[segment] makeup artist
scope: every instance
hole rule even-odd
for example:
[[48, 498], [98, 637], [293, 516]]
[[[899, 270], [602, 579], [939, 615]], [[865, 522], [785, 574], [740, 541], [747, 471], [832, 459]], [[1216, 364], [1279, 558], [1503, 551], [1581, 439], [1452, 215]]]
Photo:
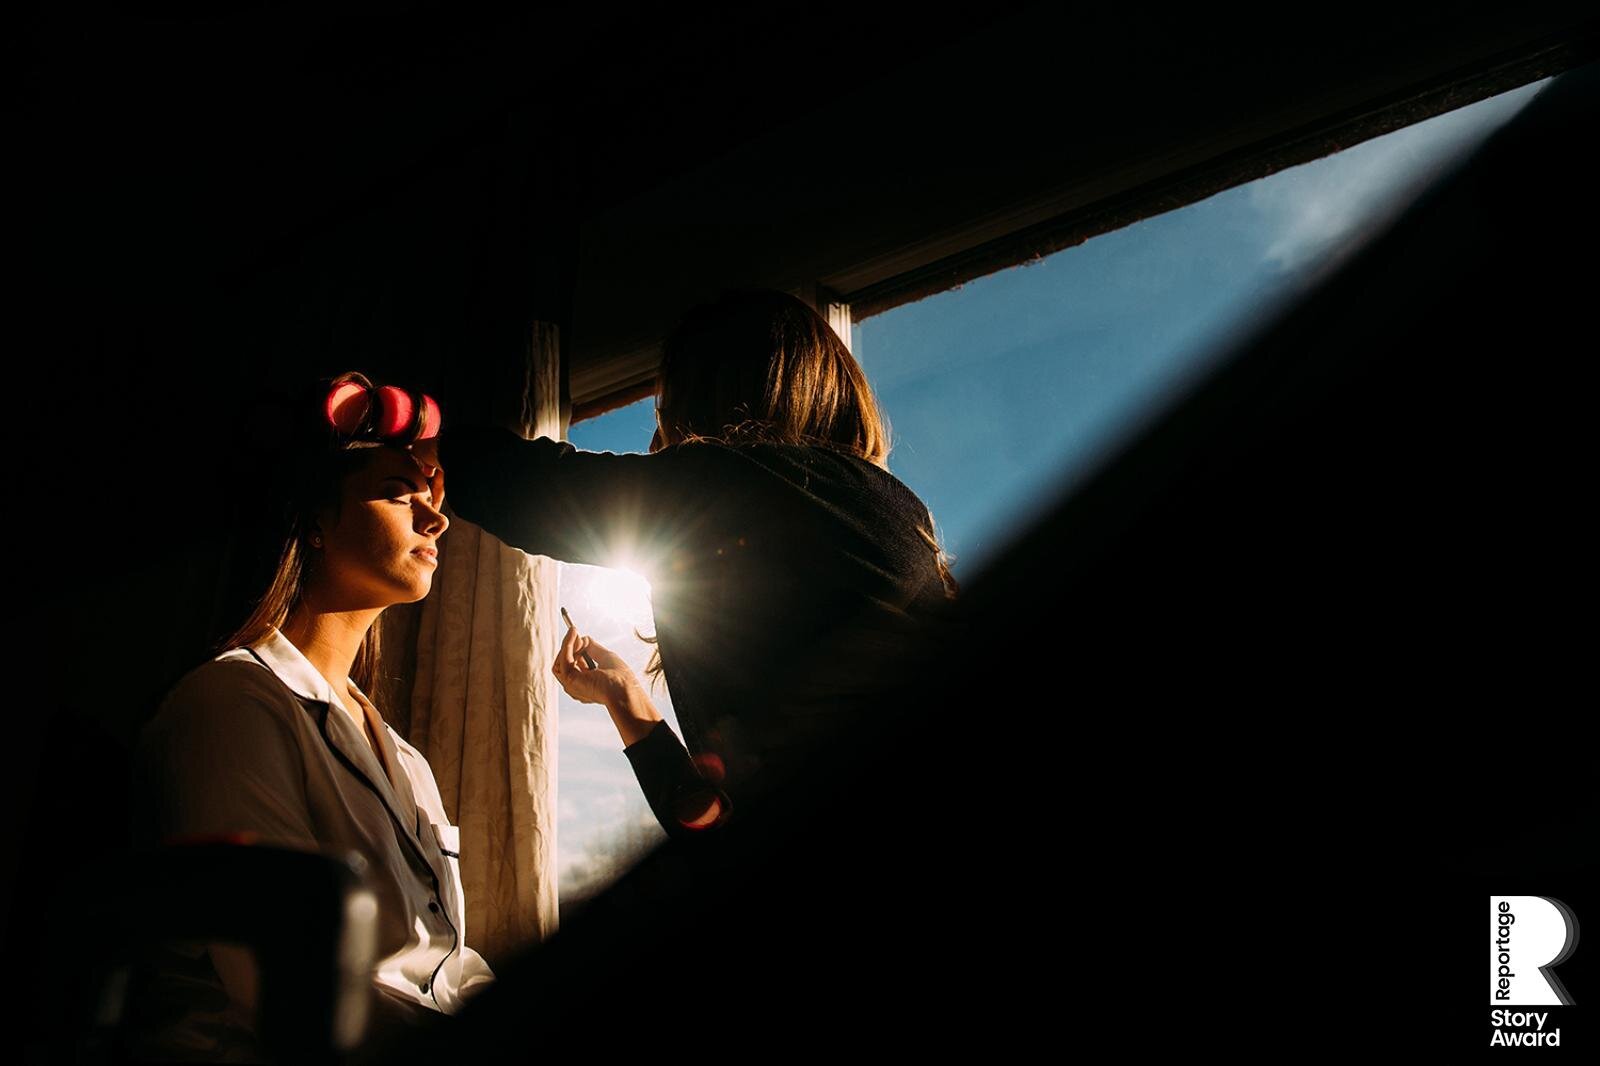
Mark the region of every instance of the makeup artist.
[[[690, 312], [664, 343], [657, 397], [657, 429], [648, 454], [591, 453], [548, 438], [525, 439], [503, 427], [453, 427], [436, 444], [453, 514], [524, 551], [574, 563], [617, 566], [624, 557], [651, 580], [657, 649], [645, 675], [654, 684], [664, 677], [684, 735], [682, 743], [659, 716], [646, 685], [614, 652], [569, 627], [552, 670], [575, 700], [606, 705], [650, 806], [670, 836], [692, 835], [726, 822], [743, 790], [774, 785], [799, 768], [811, 744], [847, 742], [852, 716], [870, 711], [883, 660], [918, 639], [918, 626], [957, 592], [926, 505], [888, 470], [888, 430], [861, 367], [823, 318], [801, 301], [782, 292], [742, 289]], [[830, 650], [820, 666], [805, 666], [826, 640]]]

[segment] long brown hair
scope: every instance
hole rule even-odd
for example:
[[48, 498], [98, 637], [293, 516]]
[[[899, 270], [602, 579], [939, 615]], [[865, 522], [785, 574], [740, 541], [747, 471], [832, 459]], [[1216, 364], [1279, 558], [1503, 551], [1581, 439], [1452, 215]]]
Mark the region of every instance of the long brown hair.
[[[344, 479], [371, 461], [373, 444], [351, 440], [337, 433], [323, 416], [323, 401], [334, 385], [353, 380], [370, 387], [372, 383], [361, 373], [349, 372], [318, 380], [277, 409], [281, 420], [268, 428], [276, 437], [271, 493], [277, 506], [273, 516], [282, 542], [271, 580], [243, 623], [213, 649], [213, 655], [260, 642], [274, 626], [280, 628], [303, 598], [310, 557], [309, 536], [321, 510], [332, 509], [337, 517], [342, 509]], [[373, 620], [352, 663], [350, 677], [363, 692], [374, 692], [378, 674], [381, 624]]]
[[703, 439], [734, 443], [759, 440], [828, 447], [855, 455], [886, 469], [890, 449], [889, 426], [859, 364], [825, 320], [804, 302], [784, 292], [757, 289], [726, 292], [718, 302], [693, 309], [663, 344], [657, 412], [664, 444]]
[[[774, 289], [738, 289], [725, 292], [717, 302], [693, 308], [663, 343], [657, 402], [658, 446], [705, 440], [731, 444], [770, 442], [824, 447], [862, 458], [887, 471], [891, 429], [857, 360], [823, 317], [797, 297]], [[948, 567], [949, 558], [931, 525], [919, 524], [916, 530], [931, 552], [948, 598], [956, 597], [959, 588]], [[646, 671], [654, 682], [663, 671], [658, 647]]]

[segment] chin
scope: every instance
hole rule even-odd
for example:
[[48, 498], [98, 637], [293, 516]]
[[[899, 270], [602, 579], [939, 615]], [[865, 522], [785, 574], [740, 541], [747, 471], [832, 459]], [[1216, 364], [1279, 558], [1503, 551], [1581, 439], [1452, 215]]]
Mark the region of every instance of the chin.
[[431, 576], [420, 580], [414, 579], [407, 582], [402, 582], [394, 597], [394, 603], [414, 603], [427, 597], [431, 590]]

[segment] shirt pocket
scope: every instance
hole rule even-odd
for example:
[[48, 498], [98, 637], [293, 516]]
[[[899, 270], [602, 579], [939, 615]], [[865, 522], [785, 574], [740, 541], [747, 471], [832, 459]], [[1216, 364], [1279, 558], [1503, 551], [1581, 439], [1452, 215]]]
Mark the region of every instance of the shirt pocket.
[[437, 843], [441, 850], [449, 857], [459, 861], [459, 827], [445, 824], [430, 823]]
[[445, 890], [451, 895], [447, 901], [450, 912], [450, 920], [455, 927], [459, 938], [464, 940], [464, 891], [461, 879], [460, 862], [460, 832], [458, 826], [430, 822], [430, 828], [437, 846], [443, 854], [450, 873], [450, 883]]

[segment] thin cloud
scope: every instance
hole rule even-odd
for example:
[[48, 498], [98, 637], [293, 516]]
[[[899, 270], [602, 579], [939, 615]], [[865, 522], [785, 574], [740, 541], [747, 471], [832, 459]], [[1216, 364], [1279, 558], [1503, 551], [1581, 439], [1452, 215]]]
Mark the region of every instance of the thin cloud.
[[604, 837], [595, 839], [582, 849], [569, 855], [564, 849], [560, 857], [560, 895], [566, 901], [582, 899], [603, 889], [634, 865], [647, 853], [667, 838], [647, 809], [642, 816], [636, 815], [619, 823]]
[[596, 704], [578, 704], [573, 700], [561, 706], [561, 719], [559, 727], [559, 739], [561, 744], [613, 753], [621, 756], [623, 744], [606, 708]]
[[1297, 272], [1328, 257], [1337, 257], [1380, 228], [1426, 187], [1506, 122], [1546, 84], [1546, 79], [1447, 113], [1248, 185], [1248, 203], [1259, 214], [1266, 237], [1263, 259], [1285, 273]]

